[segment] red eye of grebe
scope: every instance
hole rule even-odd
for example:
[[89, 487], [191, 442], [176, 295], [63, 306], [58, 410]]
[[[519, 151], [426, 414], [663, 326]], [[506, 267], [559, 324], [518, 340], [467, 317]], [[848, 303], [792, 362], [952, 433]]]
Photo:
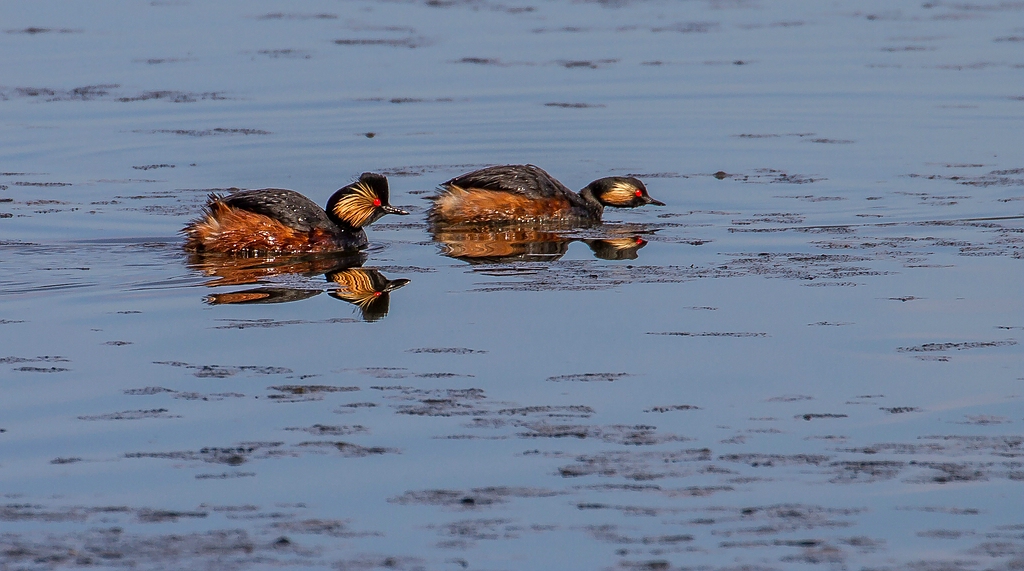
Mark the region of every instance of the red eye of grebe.
[[383, 292], [378, 292], [376, 291], [373, 293], [374, 297], [379, 297], [382, 293]]
[[643, 192], [641, 190], [637, 189], [634, 194], [635, 194], [636, 197], [641, 197], [643, 196]]
[[377, 207], [381, 206], [382, 203], [380, 199], [378, 198], [374, 198], [373, 203], [374, 206]]

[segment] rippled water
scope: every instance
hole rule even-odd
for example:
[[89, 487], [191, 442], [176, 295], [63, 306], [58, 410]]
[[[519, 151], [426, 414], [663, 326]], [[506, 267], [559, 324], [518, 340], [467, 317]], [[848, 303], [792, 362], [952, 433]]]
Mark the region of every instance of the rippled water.
[[[1011, 2], [352, 1], [342, 2], [32, 2], [0, 5], [0, 486], [0, 568], [649, 569], [1017, 569], [1024, 563], [1024, 467], [1021, 264], [1024, 257], [1024, 3]], [[414, 213], [372, 225], [366, 255], [214, 261], [186, 257], [176, 231], [199, 212], [209, 192], [273, 186], [298, 189], [322, 205], [333, 191], [369, 169], [390, 176], [393, 203]], [[486, 164], [538, 163], [573, 189], [601, 176], [635, 174], [666, 207], [606, 212], [604, 227], [574, 233], [504, 236], [432, 234], [423, 221], [427, 196], [444, 180]], [[387, 282], [394, 291], [360, 306], [351, 284]]]

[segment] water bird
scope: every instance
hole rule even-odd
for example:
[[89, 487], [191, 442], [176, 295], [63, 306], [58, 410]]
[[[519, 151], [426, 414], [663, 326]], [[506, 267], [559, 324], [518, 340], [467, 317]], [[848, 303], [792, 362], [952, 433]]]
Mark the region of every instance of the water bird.
[[431, 199], [433, 203], [427, 216], [431, 225], [489, 225], [519, 223], [567, 226], [587, 226], [599, 224], [605, 206], [631, 208], [650, 204], [665, 206], [663, 202], [651, 198], [644, 184], [635, 177], [606, 177], [593, 181], [578, 193], [573, 192], [541, 168], [530, 164], [492, 166], [458, 176], [440, 185], [440, 192]]
[[340, 189], [329, 198], [325, 210], [298, 192], [274, 188], [235, 191], [227, 196], [211, 194], [202, 216], [188, 224], [181, 232], [186, 236], [185, 249], [192, 252], [209, 253], [222, 253], [256, 256], [274, 253], [305, 253], [358, 250], [369, 244], [363, 228], [387, 214], [408, 215], [407, 211], [389, 205], [389, 188], [387, 178], [379, 173], [362, 173], [358, 180]]

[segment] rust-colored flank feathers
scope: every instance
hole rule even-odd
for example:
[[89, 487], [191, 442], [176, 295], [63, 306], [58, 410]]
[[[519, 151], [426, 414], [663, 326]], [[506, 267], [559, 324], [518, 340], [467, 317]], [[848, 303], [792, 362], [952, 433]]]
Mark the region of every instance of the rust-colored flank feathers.
[[339, 249], [334, 234], [327, 229], [317, 228], [304, 232], [295, 229], [272, 217], [227, 205], [220, 196], [212, 196], [205, 216], [186, 227], [186, 250], [199, 252], [236, 253], [258, 253], [262, 252], [293, 253], [333, 251]]
[[465, 189], [451, 184], [436, 200], [432, 216], [451, 224], [485, 224], [500, 220], [508, 220], [520, 222], [541, 222], [561, 217], [559, 213], [569, 212], [573, 205], [564, 197], [535, 198], [505, 191], [482, 189]]

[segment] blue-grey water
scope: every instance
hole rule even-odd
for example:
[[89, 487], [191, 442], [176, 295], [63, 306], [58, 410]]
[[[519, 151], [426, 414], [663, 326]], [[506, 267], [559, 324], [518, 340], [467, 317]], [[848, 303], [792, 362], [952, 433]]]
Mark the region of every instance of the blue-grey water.
[[[1011, 570], [1024, 566], [1024, 297], [1024, 3], [1013, 1], [936, 2], [431, 0], [70, 2], [66, 0], [0, 4], [0, 569], [732, 569]], [[393, 203], [413, 212], [370, 226], [366, 259], [195, 260], [183, 253], [178, 230], [200, 212], [208, 194], [231, 188], [292, 187], [320, 203], [365, 170], [389, 175]], [[574, 189], [604, 175], [637, 175], [666, 207], [606, 211], [605, 225], [532, 244], [432, 234], [424, 221], [428, 197], [442, 181], [486, 164], [537, 163]], [[346, 274], [374, 272], [410, 282], [367, 310], [336, 296]]]

